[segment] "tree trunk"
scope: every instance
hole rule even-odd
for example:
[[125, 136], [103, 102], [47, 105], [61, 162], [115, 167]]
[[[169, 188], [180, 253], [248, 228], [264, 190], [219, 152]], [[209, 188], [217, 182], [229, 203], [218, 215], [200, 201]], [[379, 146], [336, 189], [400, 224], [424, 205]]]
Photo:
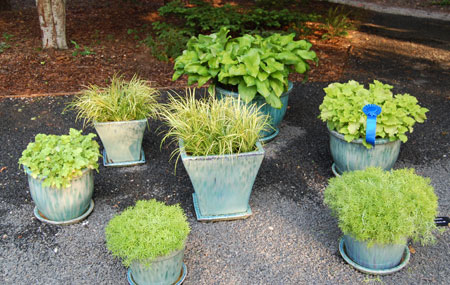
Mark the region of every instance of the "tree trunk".
[[48, 48], [67, 49], [66, 34], [66, 21], [65, 4], [65, 0], [36, 0], [36, 2], [38, 13], [41, 31], [42, 31], [42, 43], [44, 49]]
[[0, 11], [7, 11], [11, 10], [10, 0], [0, 0]]

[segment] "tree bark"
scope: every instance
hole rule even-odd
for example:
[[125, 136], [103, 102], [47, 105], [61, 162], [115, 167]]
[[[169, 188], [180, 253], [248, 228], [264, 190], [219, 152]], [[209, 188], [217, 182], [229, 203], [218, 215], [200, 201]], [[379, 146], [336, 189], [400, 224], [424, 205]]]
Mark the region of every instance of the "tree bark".
[[66, 32], [66, 23], [65, 0], [36, 0], [40, 26], [42, 33], [42, 44], [44, 49], [50, 48], [63, 49], [67, 49]]
[[0, 11], [7, 11], [11, 10], [10, 0], [0, 0]]

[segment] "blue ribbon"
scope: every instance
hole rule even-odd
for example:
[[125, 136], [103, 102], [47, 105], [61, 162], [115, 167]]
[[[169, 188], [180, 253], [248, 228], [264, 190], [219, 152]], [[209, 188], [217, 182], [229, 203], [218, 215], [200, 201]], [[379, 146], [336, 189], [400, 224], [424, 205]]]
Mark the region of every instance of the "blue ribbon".
[[366, 129], [366, 142], [372, 145], [373, 146], [375, 146], [376, 126], [376, 120], [377, 116], [381, 113], [381, 107], [377, 105], [373, 104], [368, 104], [364, 106], [362, 110], [366, 114], [367, 118]]

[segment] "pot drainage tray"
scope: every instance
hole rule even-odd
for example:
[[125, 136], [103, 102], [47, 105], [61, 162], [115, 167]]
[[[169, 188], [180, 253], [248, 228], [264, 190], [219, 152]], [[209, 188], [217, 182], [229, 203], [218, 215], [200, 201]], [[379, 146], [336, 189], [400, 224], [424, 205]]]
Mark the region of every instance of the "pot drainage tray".
[[91, 199], [89, 207], [82, 215], [76, 218], [70, 220], [64, 221], [53, 221], [48, 219], [44, 216], [42, 214], [38, 209], [36, 205], [34, 209], [34, 214], [36, 218], [42, 222], [43, 222], [55, 225], [69, 225], [77, 223], [83, 220], [93, 211], [94, 207], [94, 201]]
[[248, 206], [247, 211], [239, 213], [226, 214], [210, 216], [202, 215], [198, 205], [198, 202], [197, 197], [195, 193], [193, 193], [193, 198], [194, 208], [197, 218], [198, 221], [219, 221], [230, 220], [245, 219], [252, 215], [252, 212], [250, 206]]
[[369, 274], [380, 275], [384, 275], [394, 273], [402, 269], [408, 264], [410, 257], [410, 252], [408, 247], [406, 244], [404, 254], [401, 260], [400, 264], [392, 268], [386, 269], [373, 269], [362, 266], [358, 264], [352, 260], [350, 258], [346, 253], [345, 250], [344, 240], [345, 239], [341, 238], [339, 246], [339, 250], [341, 255], [344, 259], [345, 261], [358, 270], [365, 273]]
[[[180, 276], [178, 279], [173, 285], [177, 285], [182, 284], [186, 277], [187, 273], [187, 268], [184, 262], [182, 264], [182, 269], [180, 275]], [[128, 281], [130, 285], [139, 285], [134, 280], [132, 276], [131, 269], [128, 269], [127, 276]]]
[[279, 134], [280, 130], [278, 127], [276, 127], [274, 132], [273, 133], [259, 139], [260, 142], [268, 142], [272, 140]]
[[141, 149], [141, 153], [140, 160], [133, 161], [119, 162], [112, 162], [108, 159], [107, 154], [105, 149], [103, 149], [103, 165], [106, 167], [113, 167], [132, 166], [141, 164], [145, 164], [146, 161], [145, 156], [143, 149]]

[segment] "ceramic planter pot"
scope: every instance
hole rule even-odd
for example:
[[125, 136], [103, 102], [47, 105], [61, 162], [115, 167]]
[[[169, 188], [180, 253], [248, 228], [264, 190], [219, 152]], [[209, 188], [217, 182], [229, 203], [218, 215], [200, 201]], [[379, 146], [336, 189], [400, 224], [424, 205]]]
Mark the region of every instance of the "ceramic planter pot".
[[147, 122], [147, 118], [142, 120], [111, 122], [94, 123], [94, 126], [101, 140], [104, 147], [104, 162], [106, 162], [106, 166], [121, 166], [132, 165], [145, 162], [145, 158], [142, 149], [142, 141]]
[[[285, 115], [287, 109], [289, 96], [292, 92], [293, 86], [292, 82], [288, 81], [288, 90], [281, 95], [280, 99], [283, 105], [279, 110], [275, 108], [266, 103], [264, 97], [260, 96], [256, 96], [249, 104], [255, 104], [259, 107], [262, 106], [260, 110], [263, 113], [269, 116], [271, 120], [270, 124], [271, 128], [266, 130], [263, 130], [261, 134], [261, 141], [268, 141], [274, 138], [278, 135], [279, 131], [279, 126], [281, 122]], [[221, 88], [216, 85], [216, 96], [220, 99], [226, 96], [230, 96], [238, 99], [239, 93], [235, 92]]]
[[333, 173], [338, 176], [339, 175], [346, 171], [363, 170], [369, 167], [380, 167], [385, 170], [390, 170], [397, 160], [400, 150], [401, 141], [398, 140], [394, 141], [389, 141], [389, 139], [375, 139], [375, 146], [368, 150], [362, 143], [363, 139], [354, 140], [350, 143], [344, 140], [344, 135], [330, 129], [330, 149], [332, 157], [334, 161], [333, 168]]
[[93, 171], [88, 169], [84, 170], [82, 176], [77, 178], [73, 179], [69, 187], [60, 189], [52, 187], [42, 186], [44, 180], [32, 178], [30, 170], [24, 169], [27, 171], [30, 190], [31, 195], [36, 207], [35, 213], [36, 217], [42, 221], [58, 224], [73, 223], [80, 221], [80, 217], [85, 217], [90, 213], [88, 210], [92, 211], [93, 205], [92, 198], [94, 186], [94, 178]]
[[144, 263], [136, 262], [132, 263], [128, 271], [128, 280], [130, 284], [137, 284], [141, 285], [148, 284], [180, 284], [184, 279], [186, 275], [186, 268], [183, 263], [184, 251], [184, 247], [183, 249], [175, 252], [167, 256], [165, 256], [154, 259], [148, 268]]
[[257, 150], [252, 152], [229, 155], [193, 156], [188, 155], [184, 150], [184, 145], [182, 140], [179, 141], [182, 161], [193, 185], [195, 193], [193, 194], [194, 206], [198, 220], [228, 220], [245, 218], [251, 215], [251, 210], [249, 204], [249, 200], [253, 185], [264, 156], [264, 151], [260, 142], [256, 142]]

